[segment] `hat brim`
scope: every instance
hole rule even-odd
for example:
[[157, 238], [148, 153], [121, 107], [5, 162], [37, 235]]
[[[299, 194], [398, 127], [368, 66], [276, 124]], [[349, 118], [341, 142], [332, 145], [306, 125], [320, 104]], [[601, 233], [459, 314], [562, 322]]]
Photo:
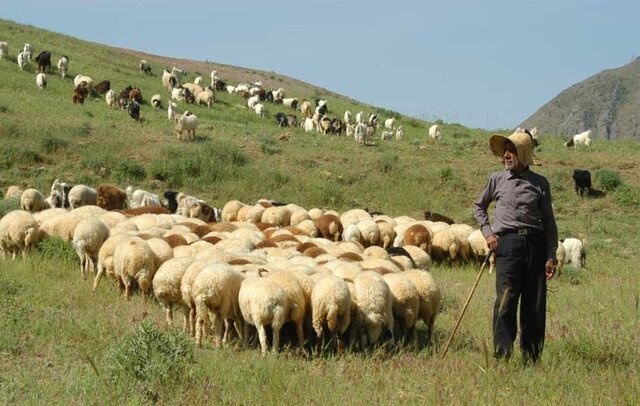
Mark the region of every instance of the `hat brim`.
[[513, 142], [506, 137], [498, 134], [496, 134], [491, 137], [489, 142], [491, 150], [495, 157], [501, 158], [504, 156], [505, 146], [507, 142], [511, 143]]

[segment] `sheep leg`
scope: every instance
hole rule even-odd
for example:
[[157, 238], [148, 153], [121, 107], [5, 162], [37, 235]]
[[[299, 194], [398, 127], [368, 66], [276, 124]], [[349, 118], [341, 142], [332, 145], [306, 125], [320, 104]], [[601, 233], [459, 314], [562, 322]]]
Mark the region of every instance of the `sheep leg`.
[[224, 333], [223, 330], [223, 324], [226, 323], [226, 320], [223, 321], [221, 315], [216, 312], [213, 312], [212, 316], [212, 327], [214, 339], [214, 344], [216, 348], [220, 348]]
[[299, 320], [301, 321], [296, 322], [296, 331], [299, 344], [299, 348], [303, 349], [304, 341], [303, 322], [303, 320]]
[[[263, 356], [267, 354], [268, 350], [267, 336], [265, 327], [261, 324], [259, 324], [255, 327], [257, 327], [260, 341], [262, 354]], [[273, 350], [276, 351], [276, 333], [274, 329], [274, 331]]]
[[250, 333], [250, 324], [247, 322], [245, 322], [244, 325], [244, 331], [242, 339], [242, 349], [244, 349], [247, 347], [249, 335]]
[[206, 336], [209, 319], [208, 309], [203, 301], [196, 304], [197, 313], [197, 317], [196, 321], [195, 332], [196, 344], [198, 348], [202, 348], [202, 341]]
[[95, 293], [96, 290], [100, 280], [105, 272], [105, 267], [101, 265], [103, 264], [98, 263], [97, 272], [95, 277], [94, 280], [92, 288], [92, 292]]
[[196, 310], [195, 308], [192, 304], [189, 308], [189, 334], [193, 337], [195, 334], [195, 330]]
[[165, 312], [167, 324], [171, 327], [173, 326], [173, 306], [170, 304], [166, 304], [165, 307]]
[[183, 329], [185, 333], [190, 335], [189, 324], [189, 309], [188, 307], [183, 305], [182, 307], [183, 313]]

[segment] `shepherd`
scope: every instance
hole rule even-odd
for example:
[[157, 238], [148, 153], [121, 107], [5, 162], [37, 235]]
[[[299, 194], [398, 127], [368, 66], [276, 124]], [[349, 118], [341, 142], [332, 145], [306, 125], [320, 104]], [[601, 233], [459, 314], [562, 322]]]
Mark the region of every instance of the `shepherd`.
[[[502, 163], [504, 170], [491, 174], [488, 182], [474, 206], [474, 213], [489, 247], [496, 255], [496, 298], [493, 311], [493, 334], [494, 356], [498, 360], [511, 358], [517, 331], [517, 310], [520, 303], [520, 345], [524, 363], [539, 361], [543, 350], [545, 333], [547, 281], [553, 277], [557, 266], [556, 251], [558, 243], [557, 228], [552, 207], [552, 199], [548, 180], [542, 175], [532, 172], [529, 167], [533, 164], [533, 143], [529, 134], [516, 132], [508, 137], [497, 135], [492, 136], [489, 143], [491, 151]], [[495, 201], [492, 225], [489, 220], [488, 206]]]

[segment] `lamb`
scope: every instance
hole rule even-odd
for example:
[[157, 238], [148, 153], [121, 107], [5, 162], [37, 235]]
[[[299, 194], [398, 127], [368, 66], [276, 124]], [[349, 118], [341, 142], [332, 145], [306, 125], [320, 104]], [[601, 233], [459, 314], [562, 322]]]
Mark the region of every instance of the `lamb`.
[[571, 137], [571, 139], [564, 144], [567, 147], [572, 147], [576, 148], [581, 147], [590, 147], [592, 140], [592, 130], [589, 129], [585, 131], [575, 135]]
[[392, 306], [394, 321], [394, 325], [396, 328], [396, 337], [400, 338], [400, 334], [405, 333], [415, 347], [417, 341], [417, 337], [415, 325], [419, 314], [420, 306], [420, 297], [417, 288], [410, 278], [403, 273], [388, 273], [382, 276], [390, 290], [393, 302]]
[[368, 134], [368, 125], [364, 123], [358, 123], [355, 128], [354, 131], [354, 138], [358, 145], [363, 146], [367, 143], [366, 142]]
[[96, 263], [98, 259], [98, 255], [100, 248], [109, 236], [109, 230], [105, 224], [97, 218], [93, 217], [89, 217], [79, 222], [74, 230], [72, 244], [80, 260], [80, 269], [83, 280], [86, 280], [88, 272], [96, 273]]
[[583, 243], [581, 240], [574, 238], [567, 238], [562, 241], [566, 254], [565, 265], [571, 264], [579, 269], [585, 267], [586, 258], [586, 254]]
[[143, 59], [139, 61], [139, 68], [140, 72], [147, 74], [151, 74], [151, 70], [152, 68], [150, 64], [147, 60]]
[[338, 351], [342, 351], [344, 347], [344, 341], [343, 336], [347, 330], [351, 321], [350, 315], [351, 309], [351, 296], [349, 288], [347, 284], [342, 278], [332, 275], [328, 275], [319, 280], [313, 288], [311, 295], [312, 321], [313, 328], [319, 340], [322, 340], [325, 327], [331, 337], [334, 338]]
[[208, 88], [207, 89], [201, 92], [196, 95], [196, 103], [199, 105], [205, 105], [209, 108], [211, 107], [215, 100], [215, 94], [213, 90], [214, 89]]
[[24, 47], [23, 48], [23, 52], [27, 59], [30, 60], [34, 51], [32, 45], [29, 43], [25, 43]]
[[140, 189], [135, 190], [131, 185], [126, 188], [126, 192], [129, 202], [129, 207], [133, 209], [137, 208], [150, 206], [153, 207], [161, 207], [162, 205], [160, 199], [157, 195], [147, 191]]
[[158, 94], [154, 94], [151, 98], [151, 102], [152, 106], [156, 109], [161, 109], [162, 107], [162, 99], [160, 95]]
[[23, 259], [26, 259], [28, 252], [32, 250], [39, 241], [40, 237], [39, 226], [37, 220], [30, 213], [20, 210], [15, 210], [8, 213], [0, 219], [0, 251], [4, 260], [9, 253], [14, 260], [18, 253], [22, 253]]
[[427, 339], [429, 343], [433, 333], [436, 318], [440, 310], [442, 302], [442, 294], [437, 284], [430, 273], [422, 270], [407, 270], [402, 274], [412, 281], [418, 292], [420, 300], [419, 318], [422, 319], [427, 327]]
[[395, 139], [398, 140], [402, 140], [404, 136], [404, 132], [402, 126], [398, 126], [396, 129], [395, 134]]
[[[233, 320], [238, 334], [242, 339], [242, 333], [244, 329], [242, 316], [238, 300], [239, 293], [244, 277], [241, 273], [233, 269], [228, 264], [218, 263], [204, 268], [195, 278], [193, 282], [192, 294], [195, 302], [197, 319], [196, 324], [196, 345], [202, 348], [202, 340], [205, 333], [208, 329], [209, 315], [213, 316], [212, 324], [214, 335], [214, 345], [218, 348], [225, 342], [229, 332], [229, 320]], [[223, 336], [223, 322], [227, 327]]]
[[63, 79], [67, 76], [69, 60], [67, 56], [65, 55], [64, 55], [58, 60], [57, 65], [58, 71], [60, 72], [61, 76]]
[[176, 117], [180, 114], [181, 114], [181, 110], [175, 102], [169, 102], [167, 110], [168, 120], [170, 121], [174, 121]]
[[393, 311], [393, 301], [390, 289], [382, 276], [372, 271], [363, 271], [353, 278], [356, 309], [356, 323], [353, 330], [359, 330], [360, 338], [360, 344], [362, 348], [377, 343], [384, 329], [390, 331], [392, 336], [391, 341], [394, 342], [393, 335], [394, 324]]
[[8, 43], [4, 41], [0, 42], [0, 59], [5, 59], [8, 55], [9, 52]]
[[113, 185], [106, 184], [102, 184], [97, 187], [96, 192], [96, 205], [106, 210], [120, 210], [124, 209], [127, 203], [127, 193], [123, 190]]
[[441, 134], [439, 130], [439, 126], [436, 124], [435, 124], [430, 127], [428, 132], [429, 136], [432, 140], [440, 140], [441, 138]]
[[168, 326], [172, 326], [173, 322], [173, 307], [177, 304], [183, 306], [185, 327], [188, 324], [189, 310], [182, 300], [181, 287], [181, 281], [188, 267], [193, 263], [195, 259], [191, 257], [182, 257], [168, 260], [161, 265], [153, 277], [153, 289], [155, 296], [165, 309], [165, 315]]
[[113, 254], [114, 271], [118, 279], [121, 293], [124, 292], [126, 299], [129, 300], [132, 294], [132, 288], [135, 280], [146, 301], [146, 296], [150, 293], [153, 277], [156, 271], [155, 267], [156, 259], [153, 252], [145, 241], [137, 237], [133, 237], [117, 245]]
[[198, 124], [198, 120], [196, 115], [189, 112], [190, 111], [185, 111], [182, 115], [177, 117], [175, 120], [176, 126], [175, 124], [176, 134], [178, 140], [183, 140], [188, 141], [193, 140]]
[[251, 110], [253, 110], [255, 109], [255, 105], [259, 103], [259, 97], [256, 95], [248, 98], [246, 103], [247, 107]]
[[163, 86], [168, 92], [171, 92], [172, 88], [178, 83], [178, 78], [170, 72], [164, 68], [163, 68], [162, 72], [162, 76], [161, 78]]
[[27, 63], [27, 59], [23, 51], [21, 51], [17, 56], [17, 63], [20, 69], [23, 70], [26, 68]]
[[263, 117], [264, 117], [265, 113], [265, 108], [263, 104], [261, 103], [257, 103], [254, 107], [254, 111], [258, 116]]
[[44, 90], [45, 89], [46, 89], [48, 82], [47, 76], [45, 73], [41, 72], [36, 75], [36, 83], [39, 88]]
[[262, 355], [266, 355], [268, 351], [267, 335], [265, 327], [271, 325], [272, 333], [272, 352], [277, 352], [279, 348], [280, 331], [285, 321], [285, 316], [289, 311], [289, 307], [284, 289], [279, 286], [279, 284], [269, 278], [253, 277], [249, 277], [243, 281], [238, 294], [238, 301], [242, 316], [245, 322], [243, 337], [243, 347], [247, 346], [249, 334], [249, 325], [254, 325], [257, 329], [261, 347]]
[[394, 128], [395, 122], [395, 118], [389, 118], [384, 121], [384, 127], [387, 129], [391, 130]]
[[107, 107], [110, 109], [113, 109], [111, 108], [115, 107], [116, 95], [114, 90], [110, 89], [105, 95], [105, 99]]
[[32, 213], [38, 212], [52, 207], [45, 202], [45, 199], [41, 192], [35, 189], [31, 188], [26, 190], [21, 194], [20, 201], [20, 206], [22, 210]]
[[84, 185], [74, 185], [69, 192], [69, 206], [72, 209], [82, 206], [93, 205], [97, 205], [98, 193], [95, 189], [89, 187]]

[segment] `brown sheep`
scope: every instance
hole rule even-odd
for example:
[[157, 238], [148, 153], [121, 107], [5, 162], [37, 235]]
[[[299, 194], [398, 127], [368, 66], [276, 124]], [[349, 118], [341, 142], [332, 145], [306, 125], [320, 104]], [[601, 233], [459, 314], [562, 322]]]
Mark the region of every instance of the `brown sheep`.
[[100, 82], [94, 87], [95, 91], [99, 93], [100, 94], [104, 94], [111, 89], [110, 82], [109, 80], [104, 80]]
[[339, 241], [341, 237], [343, 230], [343, 226], [338, 216], [331, 214], [325, 214], [314, 220], [314, 224], [323, 238], [331, 240], [335, 242]]
[[80, 85], [74, 88], [72, 96], [72, 103], [75, 104], [83, 104], [89, 92], [88, 86], [85, 85], [87, 84], [80, 84]]
[[142, 104], [142, 94], [140, 89], [136, 87], [135, 87], [129, 91], [129, 100], [139, 102], [137, 103]]
[[186, 239], [181, 235], [177, 234], [169, 234], [171, 235], [164, 236], [162, 239], [166, 241], [171, 247], [172, 248], [174, 248], [178, 246], [188, 245], [188, 243]]
[[418, 224], [413, 224], [406, 229], [403, 239], [403, 245], [411, 245], [416, 246], [424, 250], [427, 254], [431, 255], [431, 235], [428, 229], [424, 225]]
[[153, 206], [145, 206], [141, 207], [131, 209], [123, 210], [122, 209], [122, 213], [127, 217], [132, 217], [144, 214], [172, 214], [169, 210], [163, 207]]
[[96, 187], [97, 197], [96, 201], [98, 206], [106, 210], [120, 210], [124, 209], [127, 204], [127, 195], [125, 191], [115, 186], [107, 184], [103, 184]]

